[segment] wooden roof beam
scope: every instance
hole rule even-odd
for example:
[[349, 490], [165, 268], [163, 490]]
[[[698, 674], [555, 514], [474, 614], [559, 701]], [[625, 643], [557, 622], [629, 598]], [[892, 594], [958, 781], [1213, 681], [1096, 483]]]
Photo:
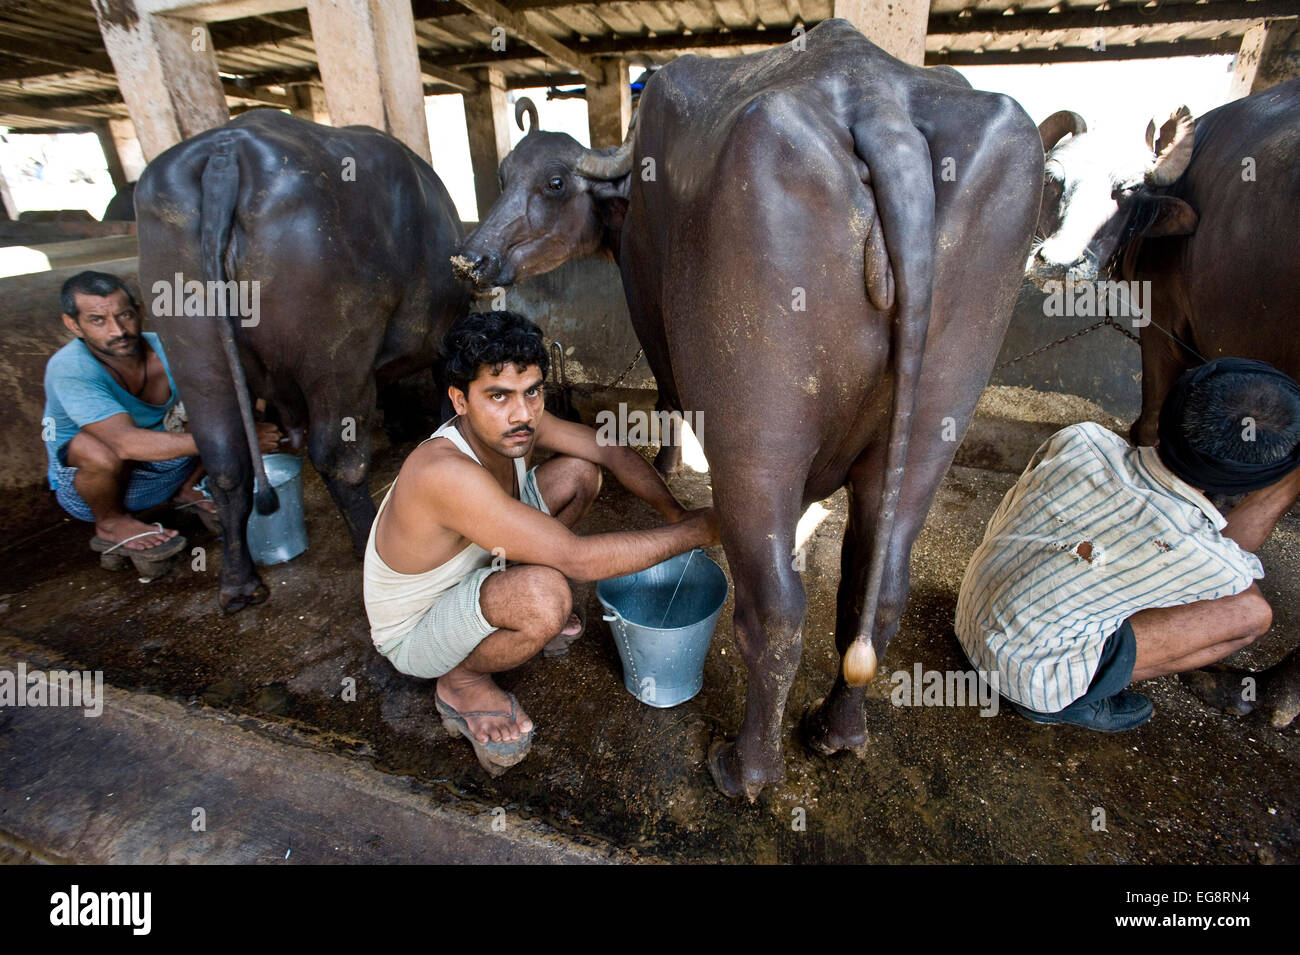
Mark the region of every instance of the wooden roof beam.
[[92, 127], [103, 121], [102, 117], [78, 113], [68, 109], [34, 107], [29, 103], [5, 98], [0, 100], [0, 115], [10, 115], [77, 126]]
[[1064, 10], [1058, 13], [1038, 11], [1004, 15], [998, 12], [976, 12], [969, 16], [950, 14], [929, 17], [927, 30], [930, 37], [990, 33], [998, 34], [1068, 30], [1088, 30], [1214, 22], [1226, 22], [1293, 17], [1300, 15], [1300, 6], [1293, 0], [1235, 0], [1224, 2], [1163, 4], [1155, 9], [1136, 4], [1113, 5], [1107, 10]]
[[496, 0], [457, 0], [459, 5], [468, 9], [490, 24], [503, 28], [507, 34], [524, 43], [554, 62], [595, 82], [602, 78], [602, 70], [587, 56], [577, 52], [530, 24], [522, 13], [514, 12]]
[[422, 75], [438, 80], [441, 85], [450, 87], [460, 92], [477, 92], [480, 86], [477, 80], [467, 74], [457, 70], [446, 68], [431, 61], [422, 50], [419, 59]]
[[1122, 45], [1108, 44], [1104, 50], [1096, 50], [1091, 47], [1027, 48], [1016, 50], [991, 50], [981, 53], [971, 51], [927, 52], [925, 62], [927, 66], [943, 64], [953, 66], [1040, 64], [1071, 62], [1094, 62], [1188, 56], [1203, 56], [1235, 53], [1241, 44], [1237, 37], [1213, 40], [1193, 40]]

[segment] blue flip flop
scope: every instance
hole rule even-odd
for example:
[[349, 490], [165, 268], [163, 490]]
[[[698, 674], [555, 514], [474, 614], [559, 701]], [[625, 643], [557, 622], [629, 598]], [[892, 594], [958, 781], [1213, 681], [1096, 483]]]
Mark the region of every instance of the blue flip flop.
[[461, 713], [440, 699], [435, 690], [435, 707], [442, 718], [444, 727], [450, 732], [459, 733], [469, 740], [480, 763], [491, 775], [498, 776], [524, 759], [531, 747], [534, 730], [529, 731], [516, 740], [481, 743], [467, 725], [467, 719], [474, 717], [506, 717], [517, 721], [518, 703], [513, 693], [507, 693], [511, 707], [509, 713], [497, 711], [476, 711]]

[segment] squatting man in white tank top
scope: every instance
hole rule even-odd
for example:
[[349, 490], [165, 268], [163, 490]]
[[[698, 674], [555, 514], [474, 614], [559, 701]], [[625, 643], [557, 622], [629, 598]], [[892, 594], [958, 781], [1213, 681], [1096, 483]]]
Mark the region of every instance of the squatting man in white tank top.
[[[436, 679], [435, 704], [447, 727], [468, 737], [482, 766], [495, 774], [523, 759], [532, 743], [533, 723], [512, 695], [497, 686], [490, 675], [519, 666], [547, 646], [565, 646], [581, 632], [582, 623], [574, 611], [570, 581], [594, 581], [635, 572], [690, 549], [718, 543], [717, 524], [713, 508], [684, 509], [657, 473], [633, 447], [598, 445], [594, 430], [556, 417], [543, 410], [543, 387], [549, 359], [540, 330], [526, 318], [510, 312], [473, 313], [456, 321], [444, 340], [439, 358], [456, 415], [407, 457], [373, 524], [365, 558], [365, 601], [376, 647], [404, 674]], [[665, 525], [653, 529], [577, 536], [571, 531], [601, 489], [601, 466], [664, 517]], [[543, 465], [527, 469], [537, 450], [554, 453]]]

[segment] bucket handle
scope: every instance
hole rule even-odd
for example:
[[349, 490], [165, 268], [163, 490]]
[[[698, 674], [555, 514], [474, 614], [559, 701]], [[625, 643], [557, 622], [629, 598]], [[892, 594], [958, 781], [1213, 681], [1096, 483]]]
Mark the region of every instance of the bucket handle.
[[613, 622], [618, 620], [619, 616], [616, 614], [611, 615], [609, 614], [602, 614], [602, 620], [608, 622]]

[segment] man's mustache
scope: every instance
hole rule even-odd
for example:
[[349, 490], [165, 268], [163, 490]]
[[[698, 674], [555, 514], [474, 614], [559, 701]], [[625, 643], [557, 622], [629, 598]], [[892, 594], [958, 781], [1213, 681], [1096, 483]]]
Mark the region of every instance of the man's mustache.
[[131, 343], [137, 341], [137, 336], [133, 335], [125, 335], [119, 338], [108, 341], [108, 346], [111, 347], [125, 343]]
[[509, 436], [516, 434], [532, 434], [534, 430], [532, 427], [526, 425], [522, 425], [505, 434]]

